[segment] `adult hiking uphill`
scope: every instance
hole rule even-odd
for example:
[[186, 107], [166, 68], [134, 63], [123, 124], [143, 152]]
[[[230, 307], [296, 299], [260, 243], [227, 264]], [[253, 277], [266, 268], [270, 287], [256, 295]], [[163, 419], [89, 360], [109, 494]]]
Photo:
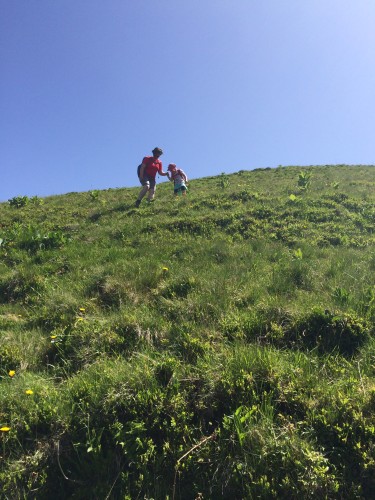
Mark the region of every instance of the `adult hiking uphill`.
[[149, 203], [153, 201], [155, 196], [156, 184], [156, 174], [167, 177], [168, 173], [163, 171], [162, 162], [158, 159], [163, 153], [162, 148], [157, 147], [152, 150], [153, 156], [148, 156], [143, 158], [142, 163], [138, 168], [138, 171], [137, 171], [142, 188], [135, 203], [136, 208], [140, 206], [142, 200], [148, 192], [147, 199]]

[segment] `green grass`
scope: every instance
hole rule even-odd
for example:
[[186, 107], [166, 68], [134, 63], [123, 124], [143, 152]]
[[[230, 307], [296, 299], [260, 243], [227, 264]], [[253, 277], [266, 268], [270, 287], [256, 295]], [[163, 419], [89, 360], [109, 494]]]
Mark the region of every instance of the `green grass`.
[[138, 188], [99, 190], [40, 199], [21, 196], [0, 205], [0, 468], [3, 498], [152, 498], [159, 499], [222, 498], [370, 498], [375, 485], [375, 364], [374, 322], [375, 318], [375, 167], [336, 165], [253, 170], [193, 180], [187, 198], [175, 198], [168, 182], [159, 184], [155, 204], [134, 208]]

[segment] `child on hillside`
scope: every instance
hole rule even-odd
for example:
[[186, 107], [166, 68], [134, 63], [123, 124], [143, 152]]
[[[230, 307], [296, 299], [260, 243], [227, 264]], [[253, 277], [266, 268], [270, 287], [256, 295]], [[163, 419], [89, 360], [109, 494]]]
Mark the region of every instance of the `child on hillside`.
[[174, 182], [174, 193], [176, 197], [180, 192], [184, 196], [186, 196], [187, 188], [186, 184], [188, 181], [187, 177], [184, 171], [180, 169], [174, 164], [170, 163], [168, 167], [168, 177], [170, 181]]

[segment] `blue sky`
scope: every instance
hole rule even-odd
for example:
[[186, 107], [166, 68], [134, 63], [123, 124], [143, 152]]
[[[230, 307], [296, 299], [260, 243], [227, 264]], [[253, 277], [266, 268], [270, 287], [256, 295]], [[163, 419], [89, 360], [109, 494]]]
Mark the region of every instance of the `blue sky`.
[[138, 185], [136, 166], [157, 145], [166, 152], [161, 158], [164, 164], [175, 163], [193, 178], [277, 165], [375, 164], [375, 115], [375, 2], [371, 0], [19, 0], [0, 0], [0, 202], [19, 195], [40, 196]]

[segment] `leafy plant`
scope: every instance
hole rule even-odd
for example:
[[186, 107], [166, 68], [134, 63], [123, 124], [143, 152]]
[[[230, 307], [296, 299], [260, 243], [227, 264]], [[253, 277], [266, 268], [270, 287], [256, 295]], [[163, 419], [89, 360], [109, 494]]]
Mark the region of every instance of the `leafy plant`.
[[229, 179], [228, 175], [223, 172], [220, 176], [219, 179], [219, 186], [221, 189], [225, 189], [228, 188], [229, 184]]
[[44, 200], [43, 199], [38, 197], [39, 196], [34, 196], [30, 198], [30, 203], [34, 204], [32, 205], [40, 206], [44, 204]]
[[18, 233], [15, 243], [19, 248], [33, 252], [40, 250], [59, 248], [69, 241], [69, 237], [60, 230], [48, 231], [46, 232], [35, 226], [30, 225], [22, 231]]
[[98, 190], [92, 190], [88, 192], [90, 193], [89, 194], [91, 201], [97, 201], [99, 199], [100, 191]]
[[311, 181], [312, 173], [307, 171], [300, 171], [299, 175], [298, 176], [298, 180], [297, 184], [299, 188], [299, 189], [304, 190], [308, 189], [310, 185]]
[[29, 200], [28, 196], [17, 196], [8, 200], [9, 205], [12, 207], [17, 208], [21, 208], [25, 206], [29, 203], [30, 199]]
[[345, 289], [341, 287], [336, 287], [334, 291], [333, 292], [333, 296], [336, 302], [340, 304], [340, 305], [344, 305], [348, 303], [350, 296], [350, 292], [349, 292]]

